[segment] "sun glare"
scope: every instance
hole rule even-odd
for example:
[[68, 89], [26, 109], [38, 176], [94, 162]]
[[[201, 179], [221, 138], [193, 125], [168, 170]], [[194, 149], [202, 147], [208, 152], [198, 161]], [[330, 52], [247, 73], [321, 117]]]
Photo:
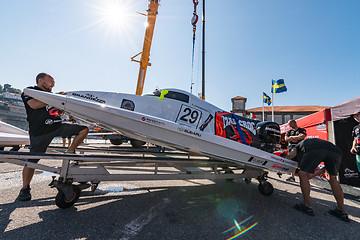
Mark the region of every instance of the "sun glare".
[[129, 8], [123, 4], [122, 5], [123, 1], [108, 1], [107, 3], [106, 1], [104, 8], [101, 9], [101, 14], [103, 15], [103, 19], [106, 24], [108, 24], [113, 27], [118, 28], [119, 28], [128, 24], [129, 24], [130, 19], [131, 17], [131, 13]]
[[[110, 40], [111, 41], [116, 41], [117, 44], [125, 45], [128, 46], [129, 44], [133, 45], [132, 40], [132, 36], [138, 32], [137, 27], [140, 23], [139, 21], [143, 20], [136, 12], [139, 5], [139, 1], [131, 0], [98, 0], [91, 3], [87, 2], [86, 5], [91, 9], [90, 11], [95, 18], [93, 22], [87, 25], [76, 30], [75, 32], [81, 31], [90, 28], [96, 27], [97, 31], [101, 32], [101, 34], [104, 38], [104, 44], [108, 44]], [[146, 3], [145, 5], [141, 8], [146, 8]]]

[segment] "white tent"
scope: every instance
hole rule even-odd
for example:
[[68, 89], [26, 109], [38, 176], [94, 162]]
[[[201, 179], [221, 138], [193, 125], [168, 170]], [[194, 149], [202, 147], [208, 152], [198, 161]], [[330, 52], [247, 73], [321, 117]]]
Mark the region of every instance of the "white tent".
[[360, 96], [355, 98], [340, 104], [338, 104], [330, 108], [331, 110], [332, 121], [335, 121], [348, 118], [349, 117], [356, 111], [360, 111]]

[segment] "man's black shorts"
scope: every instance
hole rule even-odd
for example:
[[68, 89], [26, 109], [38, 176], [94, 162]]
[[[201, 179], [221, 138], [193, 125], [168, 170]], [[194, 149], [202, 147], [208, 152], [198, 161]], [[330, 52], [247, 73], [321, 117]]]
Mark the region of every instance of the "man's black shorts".
[[322, 149], [314, 149], [308, 151], [304, 153], [300, 164], [300, 170], [310, 173], [314, 173], [315, 170], [318, 165], [322, 162], [324, 162], [326, 171], [330, 174], [329, 175], [335, 176], [338, 174], [341, 161], [341, 155], [337, 153], [330, 151]]
[[[58, 136], [67, 138], [73, 136], [78, 135], [80, 131], [81, 131], [87, 127], [83, 125], [62, 123], [59, 128], [54, 131], [51, 132], [40, 136], [30, 136], [30, 152], [32, 152], [45, 153], [47, 148], [53, 139], [53, 138]], [[37, 162], [40, 160], [38, 159], [29, 159], [30, 162]]]

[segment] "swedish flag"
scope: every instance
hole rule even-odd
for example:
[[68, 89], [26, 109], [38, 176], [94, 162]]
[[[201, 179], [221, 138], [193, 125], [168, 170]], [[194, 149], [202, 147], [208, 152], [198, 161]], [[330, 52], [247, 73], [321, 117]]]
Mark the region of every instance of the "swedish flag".
[[280, 79], [276, 80], [272, 80], [271, 94], [272, 93], [279, 93], [286, 92], [287, 90], [286, 85], [285, 87], [284, 79]]
[[263, 93], [263, 99], [264, 103], [265, 103], [269, 105], [271, 105], [272, 101], [270, 97], [264, 92]]

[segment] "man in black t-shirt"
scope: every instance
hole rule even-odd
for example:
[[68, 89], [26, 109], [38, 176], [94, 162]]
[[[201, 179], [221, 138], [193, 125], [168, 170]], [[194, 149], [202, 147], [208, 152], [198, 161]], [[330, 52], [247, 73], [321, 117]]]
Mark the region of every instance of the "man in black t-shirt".
[[356, 154], [356, 160], [358, 171], [360, 172], [360, 111], [353, 113], [354, 120], [355, 119], [358, 123], [359, 121], [359, 124], [354, 127], [352, 131], [353, 142], [352, 147], [350, 151], [351, 153]]
[[339, 148], [330, 142], [316, 138], [311, 138], [302, 141], [295, 146], [286, 158], [291, 159], [297, 156], [300, 161], [300, 172], [299, 170], [300, 185], [304, 201], [304, 203], [296, 204], [294, 207], [298, 210], [303, 212], [309, 215], [314, 216], [310, 201], [310, 183], [309, 181], [312, 177], [317, 166], [323, 161], [325, 165], [325, 169], [328, 173], [330, 177], [329, 181], [332, 191], [337, 203], [337, 207], [334, 209], [328, 212], [344, 221], [348, 222], [349, 219], [344, 206], [344, 195], [341, 186], [337, 180], [337, 177], [341, 161], [342, 152]]
[[[55, 136], [72, 136], [76, 135], [72, 145], [68, 148], [67, 153], [75, 153], [75, 150], [87, 135], [89, 130], [86, 126], [62, 123], [59, 110], [45, 103], [31, 97], [23, 93], [21, 96], [25, 106], [27, 115], [27, 120], [29, 124], [30, 148], [30, 152], [44, 153]], [[30, 187], [30, 183], [34, 173], [34, 169], [26, 167], [24, 167], [22, 175], [23, 177], [23, 187], [20, 191], [18, 198], [18, 200], [23, 201], [31, 200]], [[51, 92], [55, 84], [53, 77], [46, 73], [39, 73], [36, 78], [36, 86], [29, 88], [41, 91]], [[40, 159], [29, 159], [28, 162], [38, 162]]]
[[[295, 120], [291, 119], [288, 123], [291, 129], [290, 130], [286, 132], [285, 139], [286, 142], [288, 142], [288, 152], [289, 152], [294, 148], [296, 144], [305, 139], [306, 135], [306, 130], [302, 128], [298, 127], [298, 126]], [[295, 182], [295, 169], [291, 174], [291, 176], [286, 180], [288, 181]], [[295, 157], [293, 160], [298, 162], [299, 164], [299, 160]]]

